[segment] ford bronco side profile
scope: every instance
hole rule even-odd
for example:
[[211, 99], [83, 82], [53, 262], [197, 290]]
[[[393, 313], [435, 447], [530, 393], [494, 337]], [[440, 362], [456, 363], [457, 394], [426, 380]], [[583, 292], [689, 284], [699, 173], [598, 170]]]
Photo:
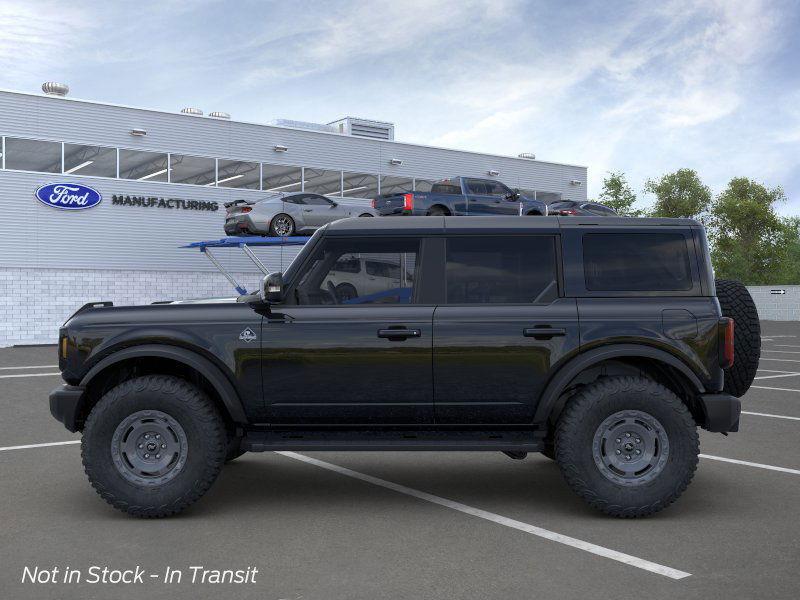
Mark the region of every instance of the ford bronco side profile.
[[[738, 431], [741, 395], [749, 388], [758, 365], [760, 346], [758, 315], [746, 289], [735, 281], [714, 281], [703, 227], [691, 220], [584, 217], [440, 217], [392, 219], [345, 219], [319, 228], [284, 273], [268, 274], [259, 293], [239, 297], [237, 302], [112, 306], [107, 301], [84, 306], [60, 329], [59, 366], [66, 384], [51, 393], [50, 412], [71, 431], [82, 431], [82, 459], [87, 476], [101, 497], [118, 509], [143, 517], [163, 517], [182, 511], [208, 491], [224, 463], [247, 451], [392, 450], [500, 451], [517, 460], [538, 451], [557, 462], [568, 485], [590, 505], [612, 516], [637, 517], [657, 512], [673, 502], [687, 487], [698, 465], [699, 428], [722, 433]], [[369, 261], [394, 267], [393, 276], [377, 278], [369, 288], [340, 294], [332, 272]]]

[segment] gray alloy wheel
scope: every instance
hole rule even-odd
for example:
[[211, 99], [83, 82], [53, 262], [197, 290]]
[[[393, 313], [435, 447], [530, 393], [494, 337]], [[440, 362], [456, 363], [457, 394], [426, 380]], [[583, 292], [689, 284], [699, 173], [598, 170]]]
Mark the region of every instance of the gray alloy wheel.
[[613, 482], [627, 486], [633, 486], [645, 484], [657, 477], [663, 469], [669, 457], [669, 442], [663, 427], [654, 416], [639, 410], [622, 410], [611, 415], [603, 421], [595, 431], [592, 450], [595, 463], [603, 476]]
[[159, 410], [142, 410], [131, 414], [116, 427], [111, 442], [111, 453], [114, 464], [123, 478], [137, 485], [154, 486], [161, 485], [175, 478], [181, 471], [186, 462], [188, 451], [187, 439], [184, 430], [178, 422], [169, 415]]
[[270, 227], [270, 233], [278, 237], [284, 237], [291, 236], [295, 230], [295, 224], [292, 218], [288, 215], [282, 213], [277, 215], [271, 220]]

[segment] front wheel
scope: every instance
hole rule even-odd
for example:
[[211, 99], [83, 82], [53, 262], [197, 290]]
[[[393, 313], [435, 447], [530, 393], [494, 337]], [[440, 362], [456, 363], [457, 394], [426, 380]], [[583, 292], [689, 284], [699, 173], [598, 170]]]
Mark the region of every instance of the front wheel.
[[609, 515], [628, 518], [650, 515], [663, 509], [677, 499], [690, 483], [698, 463], [699, 443], [696, 425], [688, 409], [674, 393], [649, 378], [625, 376], [607, 378], [587, 386], [568, 402], [558, 421], [555, 438], [555, 456], [564, 477], [573, 490], [593, 507]]
[[92, 409], [86, 421], [81, 444], [84, 469], [92, 485], [101, 497], [117, 509], [138, 517], [163, 517], [179, 513], [200, 498], [214, 482], [224, 462], [228, 445], [224, 423], [215, 406], [200, 389], [178, 377], [162, 375], [147, 375], [126, 381], [107, 392]]

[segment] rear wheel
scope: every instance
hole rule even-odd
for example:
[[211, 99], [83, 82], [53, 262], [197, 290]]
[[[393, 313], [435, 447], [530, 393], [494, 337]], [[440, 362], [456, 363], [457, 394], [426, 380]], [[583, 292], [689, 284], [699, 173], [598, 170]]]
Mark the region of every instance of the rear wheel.
[[138, 517], [163, 517], [178, 513], [202, 497], [216, 479], [226, 455], [227, 438], [223, 421], [216, 408], [200, 389], [177, 377], [161, 375], [148, 375], [126, 381], [107, 392], [92, 409], [86, 421], [81, 444], [84, 469], [92, 485], [101, 497], [117, 509]]
[[555, 456], [564, 477], [573, 490], [593, 507], [609, 515], [620, 517], [641, 517], [660, 511], [679, 497], [691, 481], [698, 461], [699, 445], [696, 425], [686, 406], [668, 389], [648, 378], [624, 376], [608, 378], [586, 386], [568, 402], [557, 424], [555, 440]]
[[716, 292], [723, 316], [734, 319], [734, 364], [729, 368], [725, 370], [724, 391], [738, 397], [743, 396], [749, 389], [756, 375], [760, 359], [761, 345], [761, 334], [759, 317], [755, 304], [746, 287], [741, 282], [734, 280], [721, 280], [715, 280]]
[[374, 215], [368, 213], [364, 213], [364, 214], [359, 215], [359, 217], [373, 217]]
[[269, 231], [270, 235], [277, 237], [285, 237], [293, 235], [295, 231], [295, 221], [288, 215], [281, 213], [271, 219]]
[[427, 211], [427, 216], [445, 216], [450, 214], [446, 209], [440, 206], [434, 206]]

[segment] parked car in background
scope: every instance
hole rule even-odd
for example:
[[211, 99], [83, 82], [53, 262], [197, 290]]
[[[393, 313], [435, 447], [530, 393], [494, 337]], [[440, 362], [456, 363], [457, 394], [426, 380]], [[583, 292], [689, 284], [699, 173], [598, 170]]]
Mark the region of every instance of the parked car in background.
[[283, 237], [301, 233], [311, 233], [320, 227], [336, 220], [349, 217], [372, 217], [378, 214], [374, 209], [367, 206], [335, 200], [318, 194], [302, 192], [289, 192], [287, 193], [275, 193], [260, 199], [252, 200], [238, 200], [225, 204], [226, 214], [224, 229], [227, 235], [267, 235]]
[[496, 180], [461, 177], [455, 177], [434, 182], [430, 192], [411, 192], [381, 195], [373, 200], [372, 205], [381, 216], [410, 215], [422, 216], [427, 215], [483, 216], [518, 215], [548, 215], [547, 206], [544, 202], [528, 197]]
[[595, 202], [581, 202], [569, 200], [558, 200], [548, 204], [548, 214], [559, 216], [618, 216], [615, 210], [602, 204]]
[[347, 254], [338, 259], [323, 282], [324, 289], [333, 294], [338, 304], [354, 304], [368, 302], [372, 303], [410, 301], [409, 291], [413, 282], [414, 259], [402, 253], [388, 257], [382, 254], [357, 254]]

